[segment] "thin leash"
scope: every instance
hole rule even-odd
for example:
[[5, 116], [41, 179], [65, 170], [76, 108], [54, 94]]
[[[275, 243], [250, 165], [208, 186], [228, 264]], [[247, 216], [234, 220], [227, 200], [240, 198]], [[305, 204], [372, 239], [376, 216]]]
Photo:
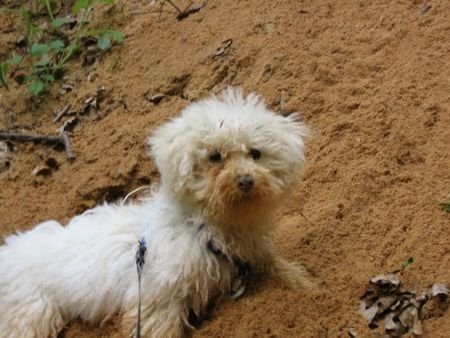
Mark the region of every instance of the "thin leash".
[[[234, 265], [238, 272], [237, 276], [234, 279], [231, 286], [230, 298], [235, 299], [240, 298], [244, 294], [248, 281], [249, 275], [251, 268], [249, 263], [241, 260], [239, 257], [235, 256], [231, 258], [226, 255], [220, 248], [211, 236], [207, 243], [207, 249], [215, 255], [220, 258], [228, 261]], [[203, 223], [200, 227], [200, 230], [203, 226]]]
[[126, 195], [124, 199], [120, 202], [120, 205], [125, 205], [125, 204], [130, 197], [136, 193], [142, 190], [150, 190], [151, 188], [151, 186], [149, 185], [144, 185], [135, 189]]
[[141, 310], [141, 276], [143, 268], [145, 261], [145, 255], [147, 248], [144, 237], [143, 239], [142, 237], [138, 242], [139, 245], [138, 250], [136, 253], [136, 262], [138, 278], [138, 309], [136, 329], [136, 338], [140, 338], [141, 336], [140, 330], [141, 326], [140, 324]]

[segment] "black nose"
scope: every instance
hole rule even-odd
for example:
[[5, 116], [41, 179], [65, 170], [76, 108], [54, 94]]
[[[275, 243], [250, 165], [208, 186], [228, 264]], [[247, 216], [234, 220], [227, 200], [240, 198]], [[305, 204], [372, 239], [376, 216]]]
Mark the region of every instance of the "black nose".
[[235, 179], [236, 184], [240, 190], [247, 193], [253, 188], [254, 184], [254, 180], [252, 176], [248, 175], [237, 175]]

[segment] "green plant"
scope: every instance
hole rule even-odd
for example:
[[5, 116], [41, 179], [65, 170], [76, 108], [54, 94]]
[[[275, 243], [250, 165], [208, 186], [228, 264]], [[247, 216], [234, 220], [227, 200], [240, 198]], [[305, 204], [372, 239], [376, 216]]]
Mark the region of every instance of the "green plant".
[[7, 74], [9, 66], [16, 65], [20, 63], [23, 59], [23, 57], [18, 55], [10, 58], [0, 63], [0, 82], [7, 90], [9, 89], [7, 81]]
[[[48, 13], [50, 23], [54, 30], [53, 33], [44, 32], [42, 28], [33, 21], [34, 17], [32, 11], [27, 8], [21, 8], [17, 10], [0, 10], [0, 14], [4, 12], [19, 12], [25, 27], [27, 47], [27, 54], [26, 59], [30, 66], [30, 70], [24, 81], [33, 95], [38, 95], [42, 92], [47, 89], [50, 84], [55, 81], [55, 75], [65, 71], [67, 67], [67, 62], [76, 54], [83, 50], [80, 41], [82, 37], [93, 36], [97, 38], [97, 45], [100, 50], [105, 51], [111, 49], [113, 40], [119, 44], [123, 42], [123, 33], [110, 29], [105, 29], [85, 30], [84, 28], [92, 11], [93, 6], [100, 4], [114, 5], [115, 0], [76, 0], [72, 7], [72, 12], [74, 16], [78, 16], [78, 22], [73, 32], [68, 36], [58, 30], [68, 21], [68, 18], [55, 18], [52, 8], [53, 3], [52, 0], [37, 0], [36, 4], [45, 6]], [[9, 66], [19, 64], [24, 58], [20, 56], [16, 56], [0, 63], [0, 83], [8, 90], [7, 78], [7, 74]]]
[[404, 271], [407, 268], [416, 262], [416, 258], [413, 256], [411, 256], [401, 264], [401, 267], [391, 272], [394, 274]]
[[77, 52], [81, 50], [81, 46], [79, 45], [81, 37], [94, 36], [97, 38], [97, 44], [100, 49], [104, 51], [111, 49], [111, 38], [120, 44], [123, 42], [123, 33], [109, 29], [102, 29], [83, 31], [82, 28], [87, 21], [94, 5], [102, 3], [111, 5], [115, 4], [115, 0], [77, 0], [72, 7], [72, 13], [76, 15], [83, 10], [81, 18], [77, 24], [76, 31], [70, 44], [63, 52], [56, 67], [61, 69], [67, 61]]
[[450, 213], [450, 199], [449, 201], [441, 203], [440, 204], [441, 208], [445, 211], [449, 213]]
[[83, 33], [82, 36], [93, 36], [97, 38], [97, 45], [101, 50], [106, 51], [112, 48], [112, 40], [119, 44], [123, 43], [124, 38], [122, 33], [121, 32], [109, 29], [97, 29], [95, 30], [90, 30]]
[[52, 21], [54, 20], [54, 18], [52, 10], [52, 1], [50, 0], [38, 0], [39, 2], [39, 3], [43, 4], [46, 8], [49, 15]]
[[51, 20], [51, 26], [56, 30], [57, 30], [64, 24], [68, 22], [68, 18], [67, 17], [59, 18], [55, 18], [52, 9], [53, 1], [49, 0], [38, 0], [38, 5], [39, 3], [43, 5], [44, 5], [46, 9]]
[[412, 256], [407, 259], [407, 260], [403, 262], [401, 267], [403, 268], [401, 269], [404, 269], [413, 264], [416, 262], [416, 258]]
[[120, 60], [115, 54], [111, 59], [111, 61], [107, 69], [108, 69], [109, 72], [115, 72], [120, 61]]
[[64, 41], [59, 40], [54, 40], [48, 45], [44, 43], [34, 43], [29, 50], [29, 56], [31, 60], [31, 70], [30, 75], [25, 78], [25, 81], [28, 85], [29, 89], [33, 95], [37, 95], [47, 88], [50, 83], [54, 82], [55, 79], [53, 75], [55, 68], [53, 63], [49, 55], [53, 54], [58, 55], [65, 47]]

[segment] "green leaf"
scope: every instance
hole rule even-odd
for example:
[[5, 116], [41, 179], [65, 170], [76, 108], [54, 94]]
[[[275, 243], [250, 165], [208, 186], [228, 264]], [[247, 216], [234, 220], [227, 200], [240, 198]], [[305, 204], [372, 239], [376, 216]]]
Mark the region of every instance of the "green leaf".
[[0, 62], [0, 83], [8, 90], [9, 88], [7, 84], [7, 77], [8, 65], [6, 62], [2, 62], [1, 64]]
[[97, 0], [94, 2], [99, 3], [103, 3], [111, 5], [115, 4], [115, 0]]
[[108, 30], [108, 34], [118, 43], [120, 44], [123, 43], [124, 40], [124, 36], [122, 32], [118, 31], [110, 30]]
[[8, 91], [9, 89], [7, 82], [8, 78], [7, 79], [8, 70], [9, 66], [14, 65], [16, 65], [22, 61], [23, 57], [19, 55], [18, 55], [5, 60], [6, 61], [0, 63], [0, 84], [6, 88]]
[[416, 258], [412, 256], [410, 257], [406, 260], [406, 261], [402, 263], [402, 268], [404, 269], [410, 265], [414, 264], [416, 262]]
[[40, 43], [37, 43], [33, 44], [30, 51], [30, 55], [34, 56], [38, 56], [43, 55], [47, 53], [51, 50], [50, 47], [45, 44]]
[[26, 23], [28, 23], [31, 19], [32, 13], [31, 15], [31, 10], [27, 8], [19, 8], [19, 11], [23, 21]]
[[111, 40], [109, 34], [105, 34], [107, 33], [100, 35], [98, 38], [97, 44], [100, 49], [104, 51], [109, 50], [111, 47]]
[[42, 28], [38, 26], [34, 25], [32, 25], [31, 24], [30, 29], [29, 35], [34, 36], [34, 34], [41, 32], [42, 32]]
[[39, 94], [44, 88], [44, 83], [40, 80], [36, 80], [32, 82], [31, 82], [28, 88], [30, 88], [29, 89], [33, 95], [39, 95]]
[[53, 82], [55, 80], [53, 76], [50, 74], [42, 74], [44, 75], [40, 75], [40, 78], [48, 82]]
[[64, 42], [61, 40], [55, 40], [50, 43], [50, 47], [53, 51], [58, 52], [62, 50], [65, 46]]
[[93, 0], [77, 0], [73, 6], [72, 7], [72, 12], [73, 14], [77, 14], [81, 9], [86, 9], [92, 5]]
[[93, 6], [95, 4], [102, 3], [111, 5], [115, 4], [115, 0], [77, 0], [73, 6], [72, 7], [72, 12], [73, 14], [77, 14], [81, 9], [86, 9]]
[[450, 201], [448, 202], [442, 203], [440, 204], [443, 210], [449, 213], [450, 213]]
[[63, 25], [68, 22], [68, 18], [64, 17], [66, 18], [57, 18], [51, 22], [52, 27], [56, 29], [60, 28]]
[[18, 55], [16, 56], [15, 56], [5, 61], [8, 65], [16, 65], [22, 61], [23, 59], [23, 57], [19, 55]]
[[50, 0], [39, 0], [39, 4], [40, 3], [45, 6], [48, 4], [52, 3], [51, 2]]
[[51, 6], [52, 8], [52, 0], [39, 0], [40, 3], [45, 6], [51, 19], [53, 20], [54, 19], [52, 10]]
[[42, 28], [41, 27], [36, 25], [32, 25], [30, 28], [30, 32], [33, 34], [35, 34], [42, 31]]
[[33, 25], [30, 21], [27, 25], [26, 23], [27, 31], [27, 40], [28, 46], [31, 46], [33, 43], [33, 39], [35, 34], [41, 32], [42, 30], [42, 28], [36, 25]]
[[50, 64], [50, 60], [41, 60], [37, 62], [34, 65], [37, 67], [46, 67]]
[[81, 51], [81, 48], [77, 45], [72, 45], [74, 44], [67, 46], [66, 49], [67, 53], [70, 55], [79, 51]]
[[89, 35], [93, 34], [97, 35], [97, 40], [98, 38], [97, 44], [100, 49], [104, 51], [111, 49], [112, 45], [111, 38], [115, 40], [119, 44], [123, 42], [124, 38], [122, 33], [118, 31], [111, 30], [107, 29], [109, 30], [92, 30], [86, 33], [90, 34]]

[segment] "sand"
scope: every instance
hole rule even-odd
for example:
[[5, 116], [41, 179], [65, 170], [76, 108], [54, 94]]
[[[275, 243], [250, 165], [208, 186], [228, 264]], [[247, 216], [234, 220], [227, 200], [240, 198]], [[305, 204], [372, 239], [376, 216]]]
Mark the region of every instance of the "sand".
[[[58, 84], [38, 102], [31, 99], [27, 90], [11, 81], [11, 91], [0, 90], [0, 129], [5, 129], [12, 118], [19, 130], [54, 135], [60, 124], [53, 124], [54, 112], [68, 103], [73, 111], [81, 111], [85, 100], [103, 86], [99, 119], [83, 115], [71, 138], [77, 159], [71, 163], [66, 160], [64, 152], [37, 144], [15, 144], [9, 169], [0, 172], [0, 236], [28, 229], [38, 222], [51, 218], [65, 222], [74, 215], [104, 201], [114, 201], [140, 185], [152, 183], [159, 178], [154, 165], [148, 158], [145, 139], [154, 127], [176, 114], [190, 102], [231, 85], [241, 85], [246, 92], [258, 91], [273, 110], [286, 114], [299, 110], [313, 132], [307, 143], [307, 163], [294, 196], [281, 212], [274, 240], [281, 255], [301, 263], [326, 284], [321, 290], [291, 291], [272, 280], [257, 280], [240, 300], [224, 300], [193, 337], [347, 337], [348, 327], [354, 327], [361, 337], [378, 337], [382, 330], [371, 331], [357, 311], [360, 299], [372, 275], [396, 270], [410, 255], [418, 260], [400, 275], [406, 289], [423, 290], [435, 281], [450, 283], [450, 215], [440, 208], [439, 203], [447, 200], [450, 192], [450, 1], [431, 1], [427, 12], [422, 1], [407, 0], [312, 1], [210, 0], [202, 10], [178, 22], [173, 12], [153, 13], [158, 8], [143, 1], [128, 1], [113, 12], [97, 11], [98, 22], [106, 22], [125, 33], [125, 43], [98, 59], [93, 65], [81, 66], [80, 60], [72, 62], [67, 81], [74, 85], [73, 90], [61, 97]], [[120, 337], [120, 320], [116, 318], [102, 328], [91, 328], [79, 323], [72, 324], [65, 333], [65, 337]], [[450, 337], [450, 314], [449, 310], [439, 314], [431, 314], [424, 322], [425, 337]], [[6, 57], [20, 34], [16, 19], [6, 18], [0, 25], [0, 57]], [[59, 168], [46, 177], [32, 175], [32, 170], [50, 158], [56, 160]], [[221, 55], [215, 55], [226, 39], [232, 39], [231, 46]], [[148, 99], [158, 92], [168, 95], [155, 105]], [[187, 6], [188, 1], [176, 0], [180, 7]]]

